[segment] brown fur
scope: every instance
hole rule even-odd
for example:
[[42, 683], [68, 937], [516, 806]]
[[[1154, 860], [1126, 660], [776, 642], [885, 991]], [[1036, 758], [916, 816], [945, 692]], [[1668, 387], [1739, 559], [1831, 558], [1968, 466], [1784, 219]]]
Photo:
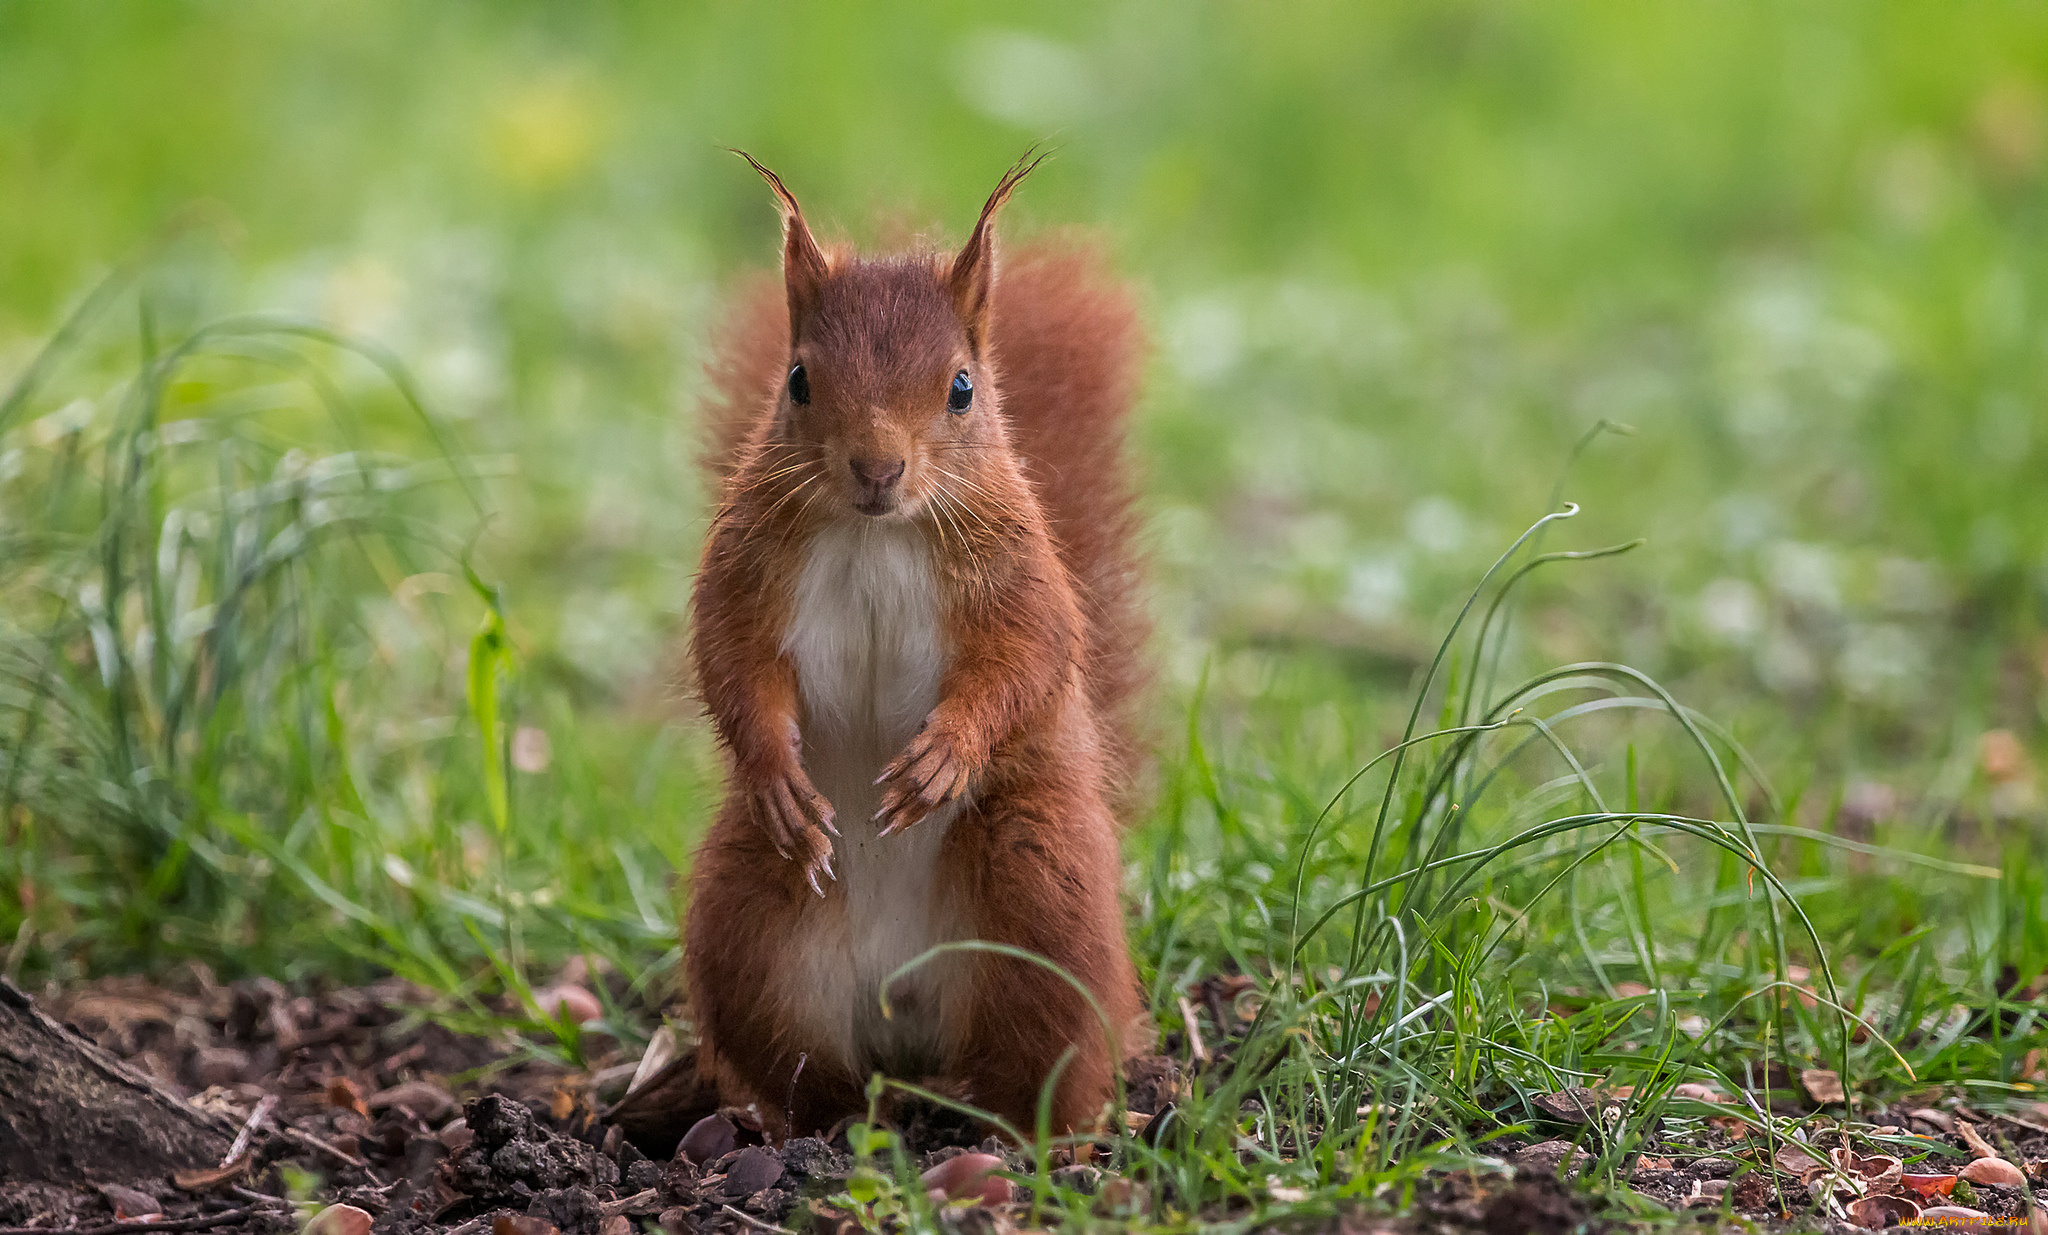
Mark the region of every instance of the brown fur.
[[[1122, 930], [1116, 814], [1136, 762], [1132, 704], [1144, 681], [1142, 616], [1121, 425], [1134, 391], [1138, 330], [1130, 302], [1087, 251], [1045, 247], [995, 262], [993, 216], [1028, 166], [1005, 176], [961, 252], [872, 259], [823, 253], [794, 199], [765, 168], [785, 213], [784, 286], [756, 285], [741, 300], [714, 365], [707, 463], [723, 487], [695, 595], [691, 653], [697, 682], [730, 762], [728, 799], [696, 859], [686, 931], [687, 978], [703, 1038], [700, 1065], [728, 1102], [755, 1103], [773, 1128], [811, 1132], [862, 1108], [862, 1061], [841, 1058], [790, 1014], [789, 940], [852, 911], [832, 867], [840, 821], [806, 774], [819, 756], [793, 658], [783, 650], [806, 545], [834, 521], [908, 520], [928, 548], [950, 657], [930, 716], [881, 772], [880, 845], [951, 801], [965, 802], [938, 850], [933, 894], [961, 924], [955, 935], [1012, 944], [1049, 958], [1082, 980], [1121, 1032], [1139, 1021], [1138, 993]], [[945, 1044], [926, 1077], [1028, 1129], [1041, 1085], [1070, 1046], [1075, 1052], [1054, 1093], [1056, 1128], [1092, 1126], [1112, 1085], [1116, 1054], [1085, 999], [1042, 967], [974, 953], [952, 958], [938, 1004], [896, 1013], [931, 1018]], [[960, 368], [973, 374], [974, 404], [964, 416], [946, 413], [947, 385]], [[784, 388], [792, 362], [805, 365], [811, 400], [798, 407]], [[902, 480], [879, 492], [868, 478], [899, 462]]]

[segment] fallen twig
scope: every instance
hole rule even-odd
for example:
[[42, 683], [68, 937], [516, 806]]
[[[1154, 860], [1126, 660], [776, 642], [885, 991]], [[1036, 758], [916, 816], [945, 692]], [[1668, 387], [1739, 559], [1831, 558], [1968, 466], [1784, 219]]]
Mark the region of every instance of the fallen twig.
[[239, 1131], [227, 1154], [222, 1159], [219, 1165], [224, 1168], [233, 1164], [248, 1150], [254, 1134], [280, 1102], [275, 1092], [265, 1095], [258, 1103]]
[[160, 1222], [134, 1221], [120, 1221], [93, 1226], [53, 1227], [0, 1227], [0, 1235], [123, 1235], [127, 1233], [156, 1231], [183, 1232], [207, 1229], [240, 1221], [254, 1215], [257, 1206], [246, 1206], [211, 1214]]
[[367, 1161], [313, 1135], [288, 1126], [281, 1126], [279, 1131], [285, 1138], [303, 1146], [323, 1152], [348, 1165], [367, 1170], [369, 1165]]
[[1184, 1019], [1186, 1038], [1195, 1062], [1205, 1064], [1209, 1061], [1210, 1055], [1202, 1039], [1198, 1025], [1197, 1015], [1190, 1001], [1184, 996], [1178, 996], [1178, 1005]]
[[738, 1219], [748, 1226], [758, 1230], [775, 1233], [775, 1235], [797, 1235], [791, 1229], [774, 1224], [755, 1217], [729, 1204], [721, 1204], [722, 1211]]
[[259, 1208], [266, 1204], [291, 1208], [293, 1203], [285, 1198], [269, 1195], [241, 1185], [232, 1185], [228, 1190], [242, 1199], [253, 1203]]
[[639, 1212], [644, 1208], [649, 1213], [659, 1208], [660, 1192], [656, 1189], [647, 1189], [632, 1195], [599, 1204], [601, 1217], [608, 1218], [624, 1214]]

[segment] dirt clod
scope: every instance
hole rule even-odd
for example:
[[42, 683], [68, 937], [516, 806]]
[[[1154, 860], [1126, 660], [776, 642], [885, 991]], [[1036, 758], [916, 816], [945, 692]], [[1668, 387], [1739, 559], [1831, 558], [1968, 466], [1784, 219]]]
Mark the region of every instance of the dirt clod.
[[1571, 1142], [1563, 1140], [1546, 1140], [1515, 1152], [1510, 1158], [1511, 1163], [1527, 1174], [1553, 1176], [1569, 1161], [1569, 1169], [1574, 1172], [1585, 1163], [1592, 1160], [1591, 1154], [1574, 1146]]
[[516, 1200], [523, 1203], [536, 1192], [618, 1183], [618, 1166], [584, 1142], [546, 1130], [524, 1105], [500, 1095], [487, 1095], [468, 1104], [464, 1117], [476, 1140], [452, 1160], [449, 1182], [457, 1191], [484, 1200]]
[[1540, 1177], [1517, 1179], [1515, 1186], [1495, 1197], [1484, 1209], [1482, 1224], [1491, 1235], [1564, 1235], [1579, 1228], [1587, 1218], [1586, 1206], [1581, 1197], [1556, 1180]]

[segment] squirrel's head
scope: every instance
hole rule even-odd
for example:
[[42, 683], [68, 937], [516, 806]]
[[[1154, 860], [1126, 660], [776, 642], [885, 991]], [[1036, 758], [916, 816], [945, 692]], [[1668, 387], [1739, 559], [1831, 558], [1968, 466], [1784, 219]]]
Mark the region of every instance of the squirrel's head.
[[790, 356], [776, 411], [775, 443], [802, 456], [782, 459], [783, 466], [812, 470], [838, 508], [849, 515], [907, 518], [934, 503], [973, 495], [980, 454], [1005, 448], [989, 348], [991, 294], [995, 275], [993, 220], [1013, 189], [1043, 158], [1028, 155], [1006, 173], [984, 205], [972, 233], [957, 254], [872, 258], [826, 254], [813, 236], [793, 195], [773, 172], [737, 150], [769, 182], [781, 207], [784, 229], [783, 263], [789, 314]]

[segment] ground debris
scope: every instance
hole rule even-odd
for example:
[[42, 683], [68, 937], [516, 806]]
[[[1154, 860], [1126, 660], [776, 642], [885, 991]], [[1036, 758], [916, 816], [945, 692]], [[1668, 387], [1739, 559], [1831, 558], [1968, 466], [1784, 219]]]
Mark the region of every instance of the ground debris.
[[[278, 1235], [300, 1228], [277, 1167], [287, 1161], [320, 1177], [315, 1235], [630, 1235], [854, 1228], [845, 1189], [855, 1163], [843, 1135], [763, 1145], [758, 1117], [738, 1110], [693, 1113], [654, 1154], [614, 1113], [633, 1074], [683, 1076], [695, 1059], [670, 1032], [664, 1068], [601, 1053], [585, 1071], [543, 1061], [515, 1040], [452, 1033], [430, 1020], [428, 994], [397, 982], [299, 995], [268, 981], [167, 990], [127, 980], [97, 984], [53, 1004], [71, 1008], [83, 1028], [239, 1135], [227, 1169], [208, 1164], [177, 1188], [169, 1178], [125, 1182], [125, 1191], [59, 1184], [0, 1184], [0, 1235], [128, 1235], [151, 1229]], [[1953, 1218], [1957, 1174], [1906, 1174], [1888, 1137], [1916, 1134], [1947, 1143], [1956, 1154], [1918, 1167], [1976, 1174], [1966, 1206], [2001, 1219], [2023, 1213], [2024, 1190], [2007, 1182], [2014, 1169], [2042, 1184], [2048, 1110], [1976, 1111], [1932, 1090], [1872, 1114], [1872, 1121], [1807, 1129], [1798, 1142], [1735, 1130], [1705, 1112], [1753, 1110], [1758, 1091], [1725, 1093], [1694, 1084], [1677, 1090], [1697, 1109], [1639, 1144], [1618, 1178], [1644, 1202], [1705, 1222], [1723, 1213], [1770, 1228], [1852, 1230], [1839, 1215], [1889, 1220], [1908, 1212]], [[1608, 1153], [1627, 1088], [1593, 1085], [1529, 1097], [1538, 1133], [1492, 1141], [1490, 1169], [1426, 1172], [1399, 1213], [1368, 1197], [1338, 1202], [1275, 1175], [1261, 1195], [1275, 1216], [1250, 1230], [1444, 1234], [1629, 1230], [1639, 1225], [1597, 1192], [1596, 1155]], [[1021, 1230], [1030, 1216], [1032, 1163], [947, 1107], [906, 1099], [883, 1110], [951, 1232]], [[1188, 988], [1189, 1009], [1210, 1037], [1205, 1065], [1169, 1033], [1163, 1052], [1127, 1061], [1127, 1126], [1154, 1131], [1229, 1061], [1255, 1004], [1247, 982], [1221, 980]], [[1061, 1201], [1113, 1226], [1174, 1204], [1170, 1183], [1121, 1173], [1107, 1156], [1075, 1154], [1052, 1164]], [[1241, 1225], [1256, 1211], [1244, 1202], [1199, 1218]]]

